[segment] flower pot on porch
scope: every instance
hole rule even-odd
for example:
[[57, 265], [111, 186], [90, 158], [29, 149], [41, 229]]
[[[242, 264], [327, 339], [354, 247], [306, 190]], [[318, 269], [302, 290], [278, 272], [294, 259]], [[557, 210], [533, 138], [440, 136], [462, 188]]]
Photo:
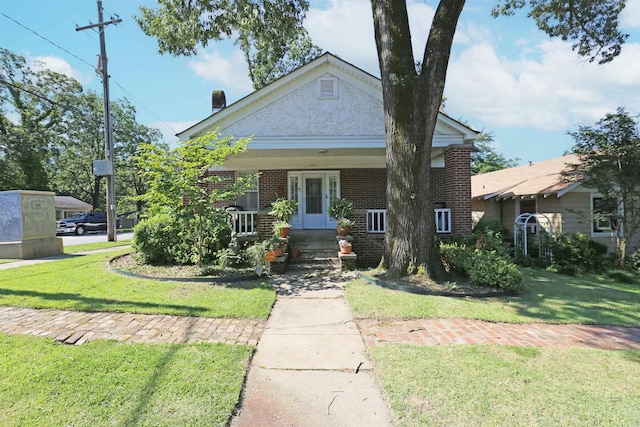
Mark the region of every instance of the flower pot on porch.
[[299, 257], [300, 253], [300, 249], [298, 248], [293, 248], [291, 251], [290, 255], [292, 259], [297, 259]]
[[282, 228], [279, 233], [279, 237], [284, 238], [285, 238], [289, 235], [290, 229], [291, 228]]
[[346, 236], [350, 230], [350, 227], [338, 227], [336, 229], [337, 231], [337, 235], [340, 236]]
[[352, 246], [350, 245], [348, 246], [340, 246], [340, 252], [344, 254], [348, 254], [352, 252]]
[[275, 257], [279, 257], [283, 255], [283, 249], [281, 248], [276, 248], [278, 249], [273, 249], [272, 251], [275, 256]]

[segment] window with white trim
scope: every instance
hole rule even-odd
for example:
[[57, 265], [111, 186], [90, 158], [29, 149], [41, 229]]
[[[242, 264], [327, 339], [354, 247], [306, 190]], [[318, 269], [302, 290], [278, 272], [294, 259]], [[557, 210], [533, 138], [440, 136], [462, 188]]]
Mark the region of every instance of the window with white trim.
[[591, 194], [591, 201], [592, 235], [603, 234], [603, 233], [608, 235], [617, 228], [617, 224], [618, 208], [614, 202], [599, 195]]
[[[259, 211], [259, 181], [257, 176], [251, 188], [245, 192], [242, 196], [239, 196], [236, 202], [237, 205], [248, 211]], [[237, 172], [237, 178], [243, 177], [257, 173], [256, 171], [253, 172], [248, 171], [244, 172]]]
[[322, 77], [318, 79], [318, 98], [337, 98], [337, 78], [333, 77]]

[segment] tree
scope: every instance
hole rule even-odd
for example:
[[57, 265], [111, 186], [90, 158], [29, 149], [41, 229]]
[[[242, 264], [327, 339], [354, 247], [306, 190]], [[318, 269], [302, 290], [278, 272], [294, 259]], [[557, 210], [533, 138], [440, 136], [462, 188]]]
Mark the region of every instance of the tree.
[[478, 136], [474, 143], [474, 145], [480, 150], [472, 157], [471, 170], [472, 174], [480, 174], [500, 170], [517, 166], [519, 159], [507, 159], [493, 147], [494, 135], [490, 132], [483, 132], [478, 135]]
[[575, 164], [569, 164], [565, 176], [571, 180], [584, 180], [588, 186], [597, 189], [613, 209], [607, 216], [612, 228], [612, 233], [620, 264], [624, 269], [627, 246], [640, 229], [640, 148], [640, 136], [638, 116], [632, 117], [622, 108], [618, 108], [616, 113], [608, 114], [596, 123], [596, 128], [582, 126], [575, 132], [569, 134], [576, 140], [572, 150], [578, 157], [579, 161]]
[[[404, 275], [414, 266], [437, 279], [444, 275], [433, 216], [424, 213], [434, 212], [430, 176], [432, 141], [443, 93], [453, 38], [465, 0], [439, 0], [421, 60], [414, 61], [406, 0], [371, 0], [382, 87], [386, 135], [387, 189], [387, 227], [382, 264], [393, 275]], [[516, 10], [529, 6], [529, 15], [548, 36], [574, 41], [574, 48], [581, 55], [602, 63], [610, 61], [618, 54], [627, 36], [618, 30], [618, 17], [625, 4], [625, 0], [564, 1], [560, 0], [499, 0], [493, 11], [494, 16], [514, 14]], [[193, 53], [196, 46], [232, 33], [232, 28], [240, 29], [256, 19], [263, 20], [265, 29], [276, 23], [271, 13], [281, 1], [266, 2], [246, 0], [228, 2], [203, 0], [161, 0], [162, 9], [156, 13], [143, 15], [143, 28], [154, 29], [146, 33], [158, 37], [160, 45], [175, 53]], [[301, 26], [309, 4], [302, 1], [284, 2], [283, 23], [288, 31]]]
[[240, 178], [233, 182], [225, 182], [225, 178], [206, 173], [211, 169], [221, 165], [227, 157], [246, 151], [249, 139], [233, 140], [229, 137], [219, 139], [217, 134], [213, 133], [181, 143], [178, 147], [170, 150], [151, 144], [143, 144], [136, 161], [148, 190], [140, 198], [149, 206], [149, 216], [169, 214], [173, 221], [173, 226], [178, 229], [183, 242], [193, 251], [197, 266], [202, 267], [206, 249], [217, 236], [212, 236], [210, 232], [216, 226], [211, 222], [220, 217], [221, 209], [215, 207], [217, 202], [233, 200], [250, 188], [256, 178], [255, 174]]
[[159, 0], [159, 6], [157, 10], [141, 6], [141, 16], [134, 17], [146, 35], [157, 37], [160, 52], [187, 56], [196, 55], [198, 45], [206, 47], [210, 40], [217, 40], [234, 37], [245, 57], [249, 70], [249, 75], [255, 89], [259, 88], [317, 57], [322, 53], [320, 49], [312, 44], [307, 32], [302, 24], [309, 6], [307, 0], [274, 0], [270, 1], [250, 0], [188, 0]]
[[[0, 173], [3, 177], [3, 189], [21, 189], [44, 190], [50, 189], [47, 167], [53, 145], [63, 131], [63, 124], [66, 113], [72, 109], [70, 99], [81, 92], [81, 85], [75, 80], [49, 70], [35, 71], [27, 65], [25, 59], [5, 49], [0, 48], [0, 100], [3, 104], [0, 121]], [[11, 121], [6, 114], [14, 114], [17, 118]]]

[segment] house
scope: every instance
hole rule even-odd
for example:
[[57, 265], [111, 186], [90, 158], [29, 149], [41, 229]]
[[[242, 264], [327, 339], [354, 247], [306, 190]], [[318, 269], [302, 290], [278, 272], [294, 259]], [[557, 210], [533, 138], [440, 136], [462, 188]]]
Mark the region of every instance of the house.
[[55, 204], [56, 220], [70, 217], [71, 216], [76, 213], [84, 212], [88, 212], [93, 210], [93, 206], [89, 204], [70, 196], [60, 196], [56, 195], [54, 198], [55, 200]]
[[[346, 198], [354, 204], [352, 235], [359, 259], [376, 262], [380, 259], [386, 221], [386, 183], [385, 132], [381, 83], [379, 79], [329, 53], [325, 54], [229, 106], [220, 105], [220, 91], [214, 91], [214, 107], [224, 107], [177, 135], [183, 141], [218, 129], [222, 135], [238, 137], [252, 136], [247, 152], [226, 161], [224, 165], [211, 172], [231, 178], [260, 171], [259, 183], [241, 198], [228, 203], [240, 206], [242, 211], [234, 213], [238, 230], [245, 234], [270, 233], [273, 218], [268, 216], [270, 205], [278, 196], [299, 201], [298, 209], [291, 222], [293, 229], [334, 229], [337, 223], [328, 214], [329, 202], [336, 198]], [[471, 232], [470, 154], [477, 132], [440, 112], [433, 142], [432, 173], [435, 191], [437, 233], [441, 235], [462, 234]]]
[[[569, 154], [564, 156], [517, 167], [476, 175], [471, 178], [472, 186], [472, 205], [474, 222], [483, 216], [490, 219], [499, 220], [506, 229], [512, 232], [517, 218], [523, 214], [541, 214], [540, 218], [548, 218], [553, 230], [554, 235], [579, 232], [592, 239], [607, 244], [610, 250], [614, 249], [611, 233], [612, 228], [610, 220], [606, 218], [606, 214], [612, 214], [617, 207], [607, 203], [596, 189], [588, 187], [588, 183], [583, 181], [571, 182], [563, 179], [562, 172], [567, 169], [567, 164], [575, 164], [579, 161], [577, 155]], [[535, 231], [535, 219], [532, 218], [531, 231]], [[638, 247], [640, 242], [634, 241], [631, 246]]]

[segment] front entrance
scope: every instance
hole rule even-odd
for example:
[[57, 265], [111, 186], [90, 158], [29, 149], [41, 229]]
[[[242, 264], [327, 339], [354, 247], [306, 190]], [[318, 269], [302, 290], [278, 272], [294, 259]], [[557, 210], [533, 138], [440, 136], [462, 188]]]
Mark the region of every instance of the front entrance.
[[299, 172], [289, 172], [288, 185], [289, 192], [288, 197], [299, 202], [297, 212], [294, 216], [291, 221], [293, 228], [304, 229], [323, 229], [334, 228], [336, 224], [335, 220], [329, 217], [328, 211], [330, 200], [340, 197], [339, 192], [339, 172], [313, 171], [303, 171]]
[[303, 174], [303, 185], [302, 210], [301, 208], [303, 229], [322, 229], [326, 228], [326, 215], [325, 178], [324, 174], [316, 175]]

